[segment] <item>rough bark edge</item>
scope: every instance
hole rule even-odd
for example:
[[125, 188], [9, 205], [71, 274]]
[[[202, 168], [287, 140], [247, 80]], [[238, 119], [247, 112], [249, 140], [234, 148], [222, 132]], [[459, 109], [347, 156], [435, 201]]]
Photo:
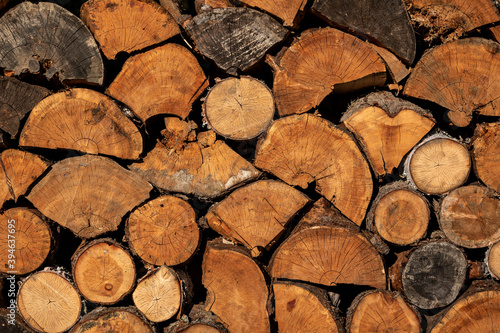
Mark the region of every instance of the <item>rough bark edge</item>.
[[486, 251], [484, 263], [482, 263], [483, 266], [486, 274], [496, 280], [500, 280], [500, 276], [495, 275], [490, 268], [489, 263], [489, 256], [492, 248], [496, 245], [496, 246], [500, 246], [500, 241], [497, 241], [489, 246], [487, 251]]
[[218, 317], [211, 312], [204, 309], [204, 304], [198, 304], [194, 305], [188, 316], [184, 315], [177, 321], [164, 328], [164, 333], [180, 333], [192, 326], [199, 324], [210, 326], [222, 333], [230, 333], [221, 322], [217, 321]]
[[150, 332], [152, 333], [156, 332], [151, 323], [133, 306], [128, 306], [124, 307], [99, 307], [84, 315], [80, 317], [76, 324], [70, 329], [68, 333], [76, 333], [78, 329], [84, 325], [88, 321], [92, 320], [96, 320], [108, 314], [118, 311], [127, 312], [138, 317], [143, 321], [145, 325], [149, 326], [151, 330]]

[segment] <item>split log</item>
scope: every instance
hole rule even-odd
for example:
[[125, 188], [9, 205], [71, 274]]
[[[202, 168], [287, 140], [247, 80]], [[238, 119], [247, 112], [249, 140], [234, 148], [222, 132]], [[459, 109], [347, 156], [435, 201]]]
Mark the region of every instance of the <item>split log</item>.
[[368, 95], [351, 104], [341, 120], [350, 131], [354, 133], [366, 154], [370, 163], [377, 174], [381, 176], [392, 172], [394, 168], [398, 168], [403, 158], [435, 125], [435, 121], [429, 112], [411, 103], [395, 97], [390, 92], [376, 92]]
[[305, 189], [311, 182], [316, 182], [316, 191], [334, 204], [342, 213], [358, 225], [362, 223], [371, 198], [373, 187], [372, 179], [369, 167], [367, 163], [355, 142], [347, 133], [326, 120], [310, 114], [289, 116], [275, 121], [268, 131], [266, 138], [258, 143], [255, 161], [254, 163], [256, 167], [273, 174], [292, 186], [297, 185]]
[[124, 64], [122, 69], [106, 91], [108, 95], [128, 105], [139, 118], [144, 121], [155, 115], [162, 114], [172, 114], [184, 119], [190, 113], [192, 104], [208, 86], [208, 82], [197, 60], [189, 50], [177, 44], [167, 44], [146, 52], [130, 57]]
[[398, 83], [404, 79], [409, 75], [410, 71], [408, 67], [400, 60], [399, 60], [395, 54], [384, 48], [373, 44], [369, 45], [376, 51], [383, 60], [390, 75], [394, 83]]
[[370, 210], [367, 216], [367, 228], [372, 231], [376, 231], [381, 237], [387, 241], [397, 245], [410, 245], [415, 243], [424, 237], [426, 233], [430, 218], [430, 212], [427, 200], [416, 191], [404, 183], [400, 182], [392, 183], [380, 188], [379, 193], [374, 201]]
[[481, 38], [468, 38], [440, 45], [424, 55], [418, 62], [407, 81], [403, 93], [408, 96], [427, 100], [439, 104], [448, 110], [448, 117], [453, 124], [460, 127], [468, 126], [474, 113], [490, 116], [500, 116], [500, 83], [497, 79], [500, 75], [500, 44], [493, 41]]
[[490, 246], [486, 254], [485, 260], [487, 269], [491, 276], [495, 278], [496, 279], [500, 280], [500, 242], [496, 242]]
[[72, 270], [75, 283], [82, 296], [94, 303], [108, 305], [116, 303], [122, 299], [133, 290], [135, 282], [135, 267], [132, 256], [116, 242], [107, 238], [93, 241], [82, 247], [74, 254], [72, 262]]
[[129, 168], [158, 187], [171, 192], [178, 192], [195, 195], [204, 198], [212, 198], [217, 197], [239, 184], [257, 178], [260, 172], [249, 163], [220, 140], [216, 140], [215, 132], [210, 131], [199, 133], [197, 142], [188, 142], [193, 135], [189, 135], [189, 124], [177, 120], [173, 121], [167, 120], [167, 128], [163, 131], [164, 139], [144, 158], [144, 162], [132, 164]]
[[300, 0], [279, 0], [275, 1], [255, 0], [239, 0], [237, 2], [245, 5], [263, 10], [280, 19], [285, 27], [296, 27], [299, 22], [304, 14], [305, 7], [308, 1]]
[[41, 176], [50, 165], [39, 156], [31, 153], [13, 149], [9, 149], [3, 151], [0, 155], [0, 163], [1, 167], [0, 176], [0, 206], [6, 201], [12, 199], [15, 201], [21, 196], [25, 194], [33, 182]]
[[50, 253], [51, 247], [51, 232], [49, 227], [45, 221], [33, 210], [22, 208], [11, 208], [0, 214], [0, 231], [3, 236], [0, 241], [0, 252], [2, 255], [0, 258], [0, 272], [8, 274], [23, 275], [31, 272], [40, 267]]
[[214, 8], [222, 8], [233, 7], [233, 6], [230, 1], [231, 0], [195, 0], [194, 2], [196, 13], [199, 14], [205, 11], [208, 11], [213, 9]]
[[174, 20], [179, 24], [184, 20], [182, 16], [188, 16], [183, 14], [182, 5], [181, 0], [159, 0], [160, 5], [164, 7]]
[[26, 323], [32, 328], [40, 332], [63, 332], [68, 330], [76, 323], [79, 318], [82, 304], [78, 293], [73, 285], [68, 279], [54, 271], [47, 270], [35, 273], [26, 278], [21, 285], [17, 297], [18, 311]]
[[164, 265], [151, 271], [139, 281], [132, 295], [134, 303], [138, 310], [142, 312], [147, 319], [153, 322], [160, 322], [168, 320], [179, 312], [182, 304], [182, 289], [180, 280], [174, 270]]
[[85, 155], [65, 159], [53, 165], [52, 168], [44, 178], [34, 186], [28, 198], [44, 215], [55, 221], [64, 227], [68, 228], [79, 237], [86, 238], [92, 238], [107, 232], [116, 230], [122, 218], [126, 213], [149, 197], [152, 186], [133, 172], [126, 170], [108, 158], [97, 156]]
[[81, 8], [81, 17], [83, 21], [89, 28], [98, 42], [103, 53], [109, 59], [114, 59], [119, 52], [125, 52], [130, 53], [164, 41], [180, 33], [180, 30], [175, 20], [167, 11], [167, 10], [154, 1], [148, 0], [92, 0], [84, 3]]
[[192, 207], [185, 201], [179, 198], [171, 196], [161, 196], [150, 201], [133, 211], [128, 220], [125, 229], [126, 236], [130, 247], [133, 253], [137, 254], [140, 258], [149, 263], [155, 265], [167, 265], [172, 266], [181, 264], [189, 260], [198, 248], [200, 240], [200, 232], [196, 220], [196, 216]]
[[75, 16], [65, 9], [53, 3], [41, 2], [36, 4], [29, 2], [22, 2], [0, 18], [0, 66], [6, 71], [18, 75], [25, 71], [35, 74], [42, 73], [50, 80], [57, 72], [60, 81], [64, 83], [77, 83], [84, 82], [102, 85], [103, 81], [103, 62], [97, 45], [90, 32], [79, 18]]
[[348, 311], [347, 316], [347, 331], [351, 333], [376, 332], [404, 332], [421, 333], [420, 317], [417, 311], [409, 306], [401, 296], [397, 293], [385, 290], [371, 290], [360, 294], [356, 297]]
[[288, 31], [270, 16], [252, 9], [246, 8], [228, 7], [230, 8], [215, 8], [197, 15], [184, 26], [186, 30], [193, 40], [199, 52], [216, 63], [216, 65], [231, 74], [236, 74], [238, 70], [246, 71], [260, 60], [270, 48], [283, 40]]
[[471, 167], [471, 160], [468, 150], [457, 140], [443, 134], [436, 134], [427, 138], [413, 149], [407, 158], [405, 164], [405, 173], [412, 184], [421, 191], [428, 194], [443, 194], [461, 186], [468, 178]]
[[361, 0], [354, 1], [350, 0], [315, 0], [312, 6], [312, 11], [331, 24], [344, 27], [373, 39], [376, 43], [384, 46], [392, 51], [407, 62], [411, 64], [414, 59], [416, 51], [416, 43], [415, 34], [403, 1], [399, 0], [380, 1], [376, 0], [365, 1]]
[[247, 252], [233, 246], [221, 244], [216, 241], [208, 243], [203, 259], [202, 269], [203, 271], [202, 282], [207, 290], [207, 298], [204, 307], [218, 316], [230, 332], [270, 332], [269, 314], [266, 307], [268, 296], [268, 290], [264, 276], [258, 265], [253, 261]]
[[439, 210], [438, 220], [440, 228], [445, 234], [448, 239], [457, 245], [468, 248], [478, 248], [485, 247], [495, 242], [500, 240], [500, 200], [496, 192], [488, 188], [474, 184], [455, 189], [442, 199]]
[[381, 58], [369, 44], [353, 36], [331, 28], [311, 29], [302, 33], [298, 39], [287, 49], [275, 58], [268, 57], [268, 62], [274, 71], [273, 91], [278, 111], [281, 116], [297, 113], [303, 113], [319, 105], [323, 99], [333, 91], [341, 93], [357, 90], [364, 88], [383, 85], [386, 80], [386, 71], [385, 66]]
[[20, 136], [19, 145], [25, 147], [31, 147], [55, 149], [69, 149], [76, 150], [91, 154], [99, 154], [110, 155], [125, 159], [138, 159], [143, 147], [142, 135], [132, 121], [127, 118], [113, 100], [105, 95], [89, 89], [76, 88], [71, 90], [53, 94], [36, 105], [30, 114]]
[[500, 170], [497, 166], [500, 156], [500, 123], [484, 123], [476, 126], [473, 140], [473, 144], [472, 157], [473, 155], [475, 173], [482, 182], [497, 192], [500, 192]]
[[239, 140], [248, 140], [256, 137], [266, 130], [273, 118], [275, 112], [274, 107], [274, 100], [270, 89], [263, 83], [256, 79], [246, 76], [238, 78], [230, 78], [220, 81], [211, 89], [207, 95], [203, 108], [205, 119], [208, 124], [214, 131], [228, 139]]
[[39, 102], [49, 94], [49, 90], [42, 87], [25, 83], [14, 78], [0, 76], [0, 128], [9, 134], [13, 139], [19, 131], [21, 121], [33, 108]]
[[227, 198], [211, 207], [206, 216], [208, 226], [226, 238], [244, 245], [251, 251], [252, 256], [259, 256], [264, 249], [268, 250], [287, 228], [288, 223], [295, 214], [309, 202], [309, 198], [297, 190], [283, 183], [271, 180], [261, 180], [250, 184], [234, 191]]
[[151, 326], [140, 315], [137, 310], [133, 307], [105, 308], [101, 307], [94, 310], [82, 317], [78, 324], [73, 327], [69, 333], [92, 333], [111, 332], [115, 333], [122, 332], [128, 332], [133, 333], [137, 332], [146, 333], [153, 333], [155, 332]]
[[332, 333], [343, 332], [343, 326], [339, 319], [337, 311], [333, 308], [325, 291], [313, 286], [303, 284], [287, 282], [275, 282], [273, 285], [275, 304], [275, 317], [278, 324], [279, 333], [293, 333], [299, 331], [305, 333]]

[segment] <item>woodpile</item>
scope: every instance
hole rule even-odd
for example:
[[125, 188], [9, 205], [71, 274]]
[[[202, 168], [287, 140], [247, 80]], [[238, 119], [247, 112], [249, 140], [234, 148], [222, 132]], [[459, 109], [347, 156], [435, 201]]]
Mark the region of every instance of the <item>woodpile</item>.
[[339, 332], [494, 332], [500, 326], [500, 5], [494, 0], [307, 0], [114, 0], [44, 1], [0, 0], [0, 311], [0, 332], [142, 333]]

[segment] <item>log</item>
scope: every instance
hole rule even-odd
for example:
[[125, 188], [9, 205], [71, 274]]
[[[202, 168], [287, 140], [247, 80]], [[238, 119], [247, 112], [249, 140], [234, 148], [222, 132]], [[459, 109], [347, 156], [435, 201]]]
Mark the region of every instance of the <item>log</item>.
[[195, 304], [192, 308], [189, 314], [189, 321], [183, 320], [179, 320], [171, 324], [164, 329], [164, 333], [230, 333], [219, 320], [218, 317], [209, 311], [205, 311], [203, 304]]
[[209, 92], [203, 105], [203, 111], [205, 120], [212, 129], [217, 133], [229, 139], [236, 140], [248, 140], [256, 137], [266, 130], [273, 118], [274, 114], [274, 100], [270, 89], [262, 82], [248, 76], [244, 76], [239, 78], [228, 78], [217, 83]]
[[190, 204], [179, 198], [171, 196], [161, 196], [150, 201], [133, 211], [127, 221], [125, 231], [131, 251], [145, 261], [154, 265], [167, 265], [172, 266], [181, 264], [189, 260], [197, 250], [200, 240], [200, 232], [196, 220], [196, 216], [194, 211]]
[[376, 51], [383, 60], [386, 66], [387, 71], [392, 79], [393, 83], [398, 83], [407, 77], [410, 73], [409, 69], [395, 54], [384, 48], [373, 44], [369, 45]]
[[305, 189], [312, 183], [316, 184], [316, 191], [334, 204], [341, 212], [355, 223], [361, 225], [371, 198], [373, 186], [370, 170], [367, 163], [355, 142], [346, 132], [324, 119], [310, 114], [295, 115], [280, 119], [274, 122], [267, 132], [266, 137], [258, 143], [254, 165], [258, 168], [273, 174], [292, 186], [297, 185]]
[[296, 28], [298, 24], [304, 15], [305, 8], [307, 4], [307, 1], [301, 0], [279, 0], [275, 1], [255, 0], [238, 0], [238, 4], [239, 3], [265, 11], [278, 18], [282, 21], [284, 26], [287, 27]]
[[270, 180], [259, 180], [236, 190], [223, 200], [210, 208], [205, 218], [211, 228], [226, 238], [244, 245], [249, 249], [254, 257], [261, 255], [264, 250], [269, 250], [280, 236], [287, 230], [288, 224], [294, 215], [309, 202], [309, 198], [297, 190], [281, 182]]
[[130, 332], [153, 333], [155, 332], [149, 323], [144, 319], [141, 316], [134, 307], [124, 307], [106, 308], [100, 307], [95, 309], [81, 318], [77, 325], [75, 325], [68, 333], [91, 333], [112, 332]]
[[367, 216], [367, 229], [376, 232], [385, 240], [391, 243], [402, 246], [415, 244], [426, 235], [430, 217], [430, 212], [427, 200], [421, 195], [403, 182], [395, 182], [379, 188], [379, 193], [375, 199]]
[[[10, 312], [11, 310], [4, 307], [0, 308], [0, 328], [4, 332], [15, 333], [33, 333], [34, 331], [25, 324], [20, 317], [15, 315], [15, 305], [14, 308], [14, 312]], [[0, 0], [0, 8], [2, 1]]]
[[24, 118], [33, 108], [39, 102], [49, 94], [49, 90], [42, 87], [26, 83], [13, 78], [1, 76], [0, 79], [0, 129], [10, 134], [11, 138], [15, 137], [19, 131], [21, 122]]
[[42, 213], [62, 226], [68, 228], [76, 235], [83, 238], [92, 238], [107, 232], [117, 230], [122, 218], [126, 213], [149, 197], [152, 186], [143, 179], [132, 172], [124, 169], [115, 162], [107, 158], [98, 156], [85, 155], [65, 159], [53, 165], [51, 170], [33, 188], [27, 198]]
[[386, 80], [386, 71], [384, 63], [378, 54], [368, 44], [353, 36], [331, 28], [306, 30], [284, 52], [280, 52], [276, 58], [268, 57], [267, 61], [274, 71], [273, 91], [276, 103], [280, 116], [305, 112], [319, 105], [324, 98], [332, 92], [345, 93], [369, 87], [383, 85]]
[[95, 240], [77, 250], [73, 257], [72, 264], [72, 271], [76, 286], [80, 292], [85, 298], [94, 303], [108, 305], [114, 304], [121, 300], [132, 291], [135, 284], [136, 272], [132, 256], [118, 243], [108, 238]]
[[31, 275], [24, 280], [19, 288], [17, 299], [18, 310], [26, 324], [36, 331], [43, 332], [65, 332], [75, 324], [79, 318], [82, 305], [79, 295], [72, 283], [62, 274], [49, 270], [44, 270]]
[[180, 311], [183, 300], [181, 282], [175, 271], [167, 266], [164, 265], [156, 269], [152, 270], [138, 282], [132, 296], [135, 305], [140, 312], [149, 320], [153, 322], [160, 322], [168, 320], [174, 316]]
[[46, 98], [34, 107], [22, 131], [19, 141], [20, 146], [29, 148], [70, 149], [92, 154], [100, 154], [109, 155], [124, 159], [138, 159], [143, 147], [142, 135], [132, 121], [127, 118], [113, 100], [105, 95], [89, 89], [76, 88], [71, 90], [54, 94]]
[[192, 104], [208, 86], [208, 82], [197, 60], [189, 50], [177, 44], [167, 44], [128, 58], [120, 72], [108, 88], [106, 94], [128, 105], [137, 116], [143, 121], [155, 115], [164, 114], [176, 115], [183, 119], [190, 113]]
[[209, 11], [213, 9], [214, 8], [222, 8], [233, 7], [233, 6], [230, 1], [231, 0], [195, 0], [194, 2], [196, 13], [199, 14], [205, 11]]
[[[204, 198], [213, 198], [218, 197], [237, 185], [257, 178], [260, 172], [230, 148], [221, 140], [217, 140], [214, 132], [210, 131], [198, 133], [197, 141], [189, 142], [195, 135], [189, 135], [189, 124], [184, 122], [167, 120], [167, 127], [163, 132], [164, 138], [144, 159], [143, 163], [134, 163], [129, 168], [159, 188], [172, 192], [191, 194]], [[184, 137], [176, 137], [176, 135], [184, 135]]]
[[0, 240], [0, 251], [3, 255], [0, 258], [0, 272], [5, 274], [24, 275], [33, 271], [40, 267], [51, 251], [51, 240], [52, 235], [49, 227], [36, 211], [25, 208], [11, 208], [0, 214], [0, 220], [3, 221], [0, 225], [0, 232], [4, 235]]
[[480, 38], [466, 38], [441, 45], [436, 47], [424, 55], [419, 61], [410, 75], [403, 91], [406, 96], [418, 98], [430, 101], [440, 105], [448, 110], [447, 116], [454, 125], [461, 127], [467, 126], [471, 121], [474, 113], [489, 116], [500, 116], [500, 102], [499, 98], [500, 84], [496, 78], [500, 75], [500, 44], [493, 41]]
[[40, 73], [50, 80], [56, 73], [60, 82], [71, 84], [86, 82], [92, 84], [102, 85], [104, 72], [102, 59], [97, 45], [90, 32], [79, 18], [75, 16], [65, 9], [53, 3], [43, 2], [36, 4], [29, 2], [23, 2], [10, 10], [0, 18], [0, 66], [6, 71], [18, 75], [25, 71], [35, 74]]
[[268, 298], [268, 290], [264, 276], [258, 265], [253, 261], [247, 252], [242, 249], [216, 241], [208, 242], [203, 258], [202, 268], [203, 272], [202, 282], [207, 290], [207, 296], [204, 309], [211, 311], [218, 316], [230, 332], [270, 332], [269, 316], [266, 306]]
[[471, 160], [467, 148], [457, 140], [444, 134], [439, 133], [428, 137], [413, 149], [407, 158], [405, 164], [405, 173], [412, 184], [421, 191], [428, 194], [443, 194], [461, 186], [468, 178], [471, 167]]
[[174, 20], [180, 25], [183, 20], [183, 16], [186, 16], [182, 13], [183, 11], [182, 4], [180, 0], [159, 0], [160, 5], [164, 7]]
[[246, 71], [262, 59], [266, 52], [272, 47], [283, 40], [288, 32], [276, 20], [265, 14], [249, 8], [227, 7], [229, 8], [216, 8], [201, 13], [185, 24], [185, 29], [190, 36], [199, 52], [208, 58], [214, 61], [217, 66], [231, 74], [236, 74], [238, 70]]
[[472, 155], [474, 162], [474, 169], [477, 176], [483, 183], [497, 192], [500, 192], [500, 171], [496, 166], [500, 150], [499, 146], [500, 140], [500, 123], [483, 123], [476, 126], [472, 141], [473, 143]]
[[494, 278], [498, 280], [500, 280], [500, 242], [496, 242], [490, 246], [486, 254], [485, 259], [487, 269], [490, 275]]
[[405, 4], [402, 0], [391, 0], [382, 2], [375, 0], [368, 1], [336, 0], [332, 1], [326, 0], [315, 0], [311, 8], [313, 12], [331, 24], [343, 27], [371, 38], [378, 44], [382, 45], [392, 51], [407, 62], [411, 64], [415, 58], [416, 48], [416, 43], [415, 34], [408, 15]]
[[319, 288], [305, 284], [286, 282], [275, 282], [272, 286], [274, 294], [275, 304], [275, 317], [278, 324], [279, 332], [285, 333], [288, 332], [292, 333], [300, 329], [300, 332], [321, 333], [332, 333], [343, 332], [343, 326], [338, 315], [338, 310], [334, 309], [331, 304], [325, 291]]
[[175, 20], [167, 11], [167, 10], [154, 1], [148, 0], [92, 0], [84, 3], [80, 8], [81, 18], [93, 34], [99, 44], [102, 51], [108, 59], [114, 59], [119, 52], [123, 52], [130, 53], [164, 41], [180, 33], [180, 30]]
[[393, 169], [398, 167], [404, 156], [435, 126], [435, 120], [429, 112], [405, 100], [394, 97], [390, 92], [377, 92], [368, 95], [351, 104], [341, 119], [345, 125], [356, 137], [360, 143], [369, 161], [376, 173], [380, 176], [391, 173]]
[[373, 332], [408, 332], [417, 333], [421, 332], [421, 328], [420, 317], [417, 311], [408, 305], [402, 296], [395, 292], [384, 290], [371, 290], [362, 293], [357, 296], [348, 310], [346, 327], [348, 332], [352, 333]]

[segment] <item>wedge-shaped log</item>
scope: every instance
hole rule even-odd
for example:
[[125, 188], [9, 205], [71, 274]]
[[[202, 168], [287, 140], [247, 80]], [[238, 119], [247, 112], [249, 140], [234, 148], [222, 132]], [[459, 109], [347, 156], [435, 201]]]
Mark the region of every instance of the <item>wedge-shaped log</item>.
[[278, 110], [281, 116], [290, 114], [306, 112], [320, 104], [323, 99], [333, 91], [341, 93], [384, 84], [386, 80], [386, 69], [382, 60], [375, 50], [371, 48], [369, 44], [353, 36], [332, 28], [312, 29], [303, 32], [295, 42], [275, 59], [269, 56], [268, 63], [273, 67], [274, 73], [273, 91]]
[[70, 330], [70, 333], [99, 333], [109, 331], [109, 330], [123, 332], [132, 332], [151, 333], [155, 332], [151, 326], [139, 313], [135, 307], [123, 307], [107, 308], [99, 307], [82, 317], [78, 323]]
[[500, 81], [496, 79], [500, 74], [500, 43], [481, 38], [466, 38], [438, 46], [427, 53], [420, 59], [407, 81], [403, 93], [409, 96], [431, 101], [448, 109], [448, 117], [455, 126], [466, 127], [472, 119], [474, 113], [490, 116], [500, 116]]
[[270, 180], [261, 180], [245, 186], [232, 192], [227, 198], [211, 207], [206, 216], [209, 226], [224, 237], [242, 244], [250, 250], [253, 256], [259, 256], [263, 249], [268, 249], [281, 234], [286, 230], [288, 222], [295, 214], [309, 202], [308, 197], [301, 192], [281, 182]]
[[22, 2], [0, 18], [0, 66], [17, 75], [25, 71], [32, 73], [42, 73], [50, 80], [57, 72], [60, 82], [75, 83], [85, 82], [102, 85], [103, 81], [103, 62], [97, 44], [92, 35], [81, 20], [62, 7], [50, 2], [41, 2], [36, 4], [29, 2]]
[[192, 104], [208, 86], [208, 82], [197, 60], [189, 50], [177, 44], [167, 44], [134, 56], [126, 61], [121, 71], [106, 91], [107, 94], [128, 105], [136, 115], [144, 121], [155, 115], [162, 114], [169, 114], [178, 116], [184, 119], [190, 113]]
[[283, 40], [287, 32], [276, 20], [261, 12], [248, 8], [227, 7], [229, 8], [216, 8], [202, 13], [196, 16], [186, 24], [185, 29], [194, 41], [197, 49], [205, 56], [211, 59], [222, 69], [234, 74], [239, 70], [245, 71], [258, 62], [271, 47]]
[[92, 90], [79, 88], [57, 93], [46, 98], [36, 105], [30, 115], [24, 127], [19, 140], [19, 146], [55, 149], [69, 149], [76, 150], [91, 154], [99, 154], [110, 155], [125, 159], [138, 159], [143, 147], [142, 137], [136, 126], [125, 115], [111, 98]]
[[202, 267], [203, 272], [202, 282], [207, 290], [207, 299], [205, 305], [206, 310], [211, 311], [219, 317], [221, 321], [227, 325], [227, 329], [231, 332], [244, 332], [266, 333], [270, 332], [269, 317], [266, 306], [268, 295], [268, 290], [264, 276], [258, 265], [254, 262], [248, 254], [233, 246], [221, 244], [215, 241], [207, 244], [207, 248], [204, 255]]
[[271, 14], [277, 17], [282, 21], [285, 27], [291, 27], [296, 26], [302, 15], [306, 5], [308, 1], [300, 0], [278, 0], [274, 1], [258, 0], [241, 0], [237, 2], [253, 7], [258, 8]]
[[497, 192], [500, 192], [500, 170], [497, 166], [500, 154], [500, 123], [484, 123], [476, 126], [476, 127], [473, 139], [473, 144], [472, 157], [473, 155], [475, 173], [482, 182]]
[[371, 198], [373, 187], [372, 178], [368, 164], [359, 150], [355, 142], [347, 133], [326, 120], [310, 114], [291, 116], [277, 120], [268, 130], [266, 138], [258, 143], [254, 165], [259, 168], [272, 173], [290, 185], [297, 185], [305, 189], [311, 182], [316, 182], [316, 191], [333, 203], [341, 212], [355, 223], [360, 225], [364, 217]]
[[108, 158], [98, 156], [86, 155], [66, 159], [56, 163], [48, 173], [31, 191], [28, 198], [43, 214], [63, 226], [69, 229], [79, 237], [86, 238], [91, 238], [107, 232], [116, 230], [122, 218], [126, 213], [149, 197], [152, 186], [133, 172], [126, 170]]
[[119, 52], [125, 52], [129, 53], [134, 51], [143, 49], [166, 40], [180, 32], [177, 23], [167, 10], [154, 1], [148, 0], [91, 0], [83, 4], [80, 10], [82, 19], [89, 28], [97, 40], [104, 55], [109, 59], [114, 59]]
[[364, 150], [373, 168], [379, 176], [390, 173], [399, 166], [403, 158], [430, 130], [434, 126], [435, 122], [431, 114], [427, 111], [411, 103], [395, 97], [389, 92], [373, 93], [354, 102], [341, 119], [348, 129], [354, 133]]
[[385, 64], [389, 74], [392, 79], [394, 83], [398, 83], [408, 76], [410, 72], [408, 68], [395, 54], [388, 50], [380, 46], [375, 45], [371, 43], [371, 46], [379, 55], [383, 60]]

